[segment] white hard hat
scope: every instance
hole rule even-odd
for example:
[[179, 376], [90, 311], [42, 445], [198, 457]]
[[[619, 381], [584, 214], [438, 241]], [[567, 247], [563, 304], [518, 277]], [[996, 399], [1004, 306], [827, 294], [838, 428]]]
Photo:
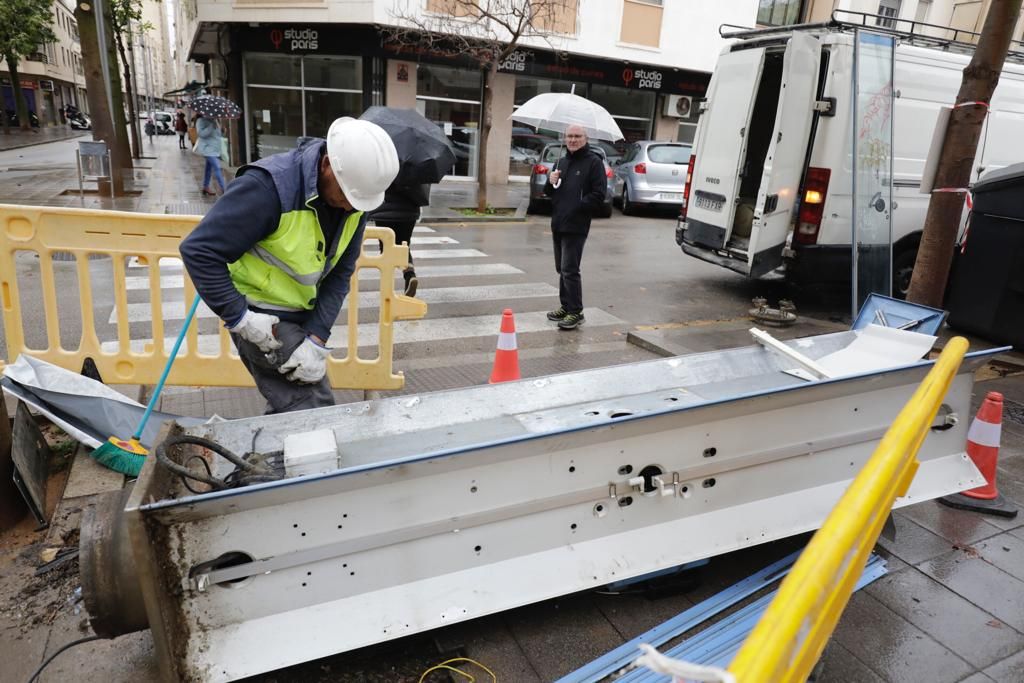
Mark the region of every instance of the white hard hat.
[[383, 204], [384, 194], [399, 172], [399, 160], [393, 141], [384, 129], [374, 123], [349, 117], [343, 117], [335, 120], [330, 127], [327, 136], [327, 152], [331, 167], [346, 197], [355, 209], [362, 211], [370, 211]]

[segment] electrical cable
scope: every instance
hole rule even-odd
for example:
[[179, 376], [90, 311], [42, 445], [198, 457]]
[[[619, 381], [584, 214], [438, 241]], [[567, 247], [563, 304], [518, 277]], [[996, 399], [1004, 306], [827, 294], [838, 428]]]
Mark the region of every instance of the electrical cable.
[[101, 639], [99, 635], [93, 635], [66, 644], [60, 648], [46, 659], [35, 671], [28, 680], [27, 683], [33, 683], [47, 666], [59, 655], [72, 647], [89, 642]]
[[[237, 486], [278, 480], [280, 477], [271, 470], [248, 461], [219, 444], [206, 438], [184, 434], [169, 437], [155, 448], [155, 455], [158, 463], [179, 476], [188, 490], [194, 493], [199, 493], [185, 482], [190, 481], [203, 483], [217, 490], [223, 490]], [[182, 444], [188, 444], [200, 446], [214, 452], [235, 465], [237, 469], [224, 479], [214, 477], [208, 463], [202, 457], [193, 455], [185, 463], [191, 463], [193, 459], [198, 458], [203, 461], [206, 474], [197, 472], [172, 460], [167, 453], [167, 449]], [[276, 456], [276, 452], [262, 457], [268, 458]]]
[[465, 662], [473, 664], [482, 669], [490, 675], [493, 683], [497, 683], [497, 677], [492, 670], [475, 660], [464, 657], [456, 657], [445, 661], [426, 670], [421, 676], [418, 683], [423, 683], [427, 676], [432, 672], [438, 670], [447, 670], [465, 677], [469, 679], [470, 683], [475, 683], [475, 677], [450, 665], [455, 662]]

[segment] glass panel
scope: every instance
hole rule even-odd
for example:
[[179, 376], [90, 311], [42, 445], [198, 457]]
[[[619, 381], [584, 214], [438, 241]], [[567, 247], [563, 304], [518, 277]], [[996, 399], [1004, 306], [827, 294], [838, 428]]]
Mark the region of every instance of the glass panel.
[[247, 84], [280, 85], [297, 87], [301, 86], [301, 60], [300, 56], [278, 55], [246, 54], [245, 61], [246, 80]]
[[[456, 163], [453, 175], [475, 177], [477, 172], [478, 154], [478, 133], [480, 110], [480, 105], [455, 102], [417, 99], [417, 109], [421, 114], [441, 127], [452, 143], [456, 156]], [[421, 64], [420, 69], [424, 68]]]
[[479, 102], [481, 98], [481, 82], [479, 70], [470, 69], [460, 69], [435, 65], [419, 64], [417, 70], [417, 95], [422, 96], [450, 98]]
[[891, 295], [892, 130], [894, 37], [858, 30], [855, 47], [855, 89], [853, 138], [852, 143], [853, 155], [852, 314], [855, 319], [866, 297], [872, 293]]
[[680, 123], [677, 137], [677, 141], [692, 144], [695, 139], [695, 135], [697, 126], [693, 124]]
[[362, 61], [360, 57], [318, 56], [308, 56], [304, 58], [305, 80], [304, 87], [309, 88], [321, 87], [325, 88], [357, 90], [362, 91]]
[[292, 149], [296, 146], [296, 139], [303, 134], [301, 91], [249, 87], [248, 92], [248, 103], [249, 127], [252, 143], [251, 147], [254, 160]]
[[614, 164], [622, 155], [631, 142], [648, 139], [650, 135], [652, 114], [653, 114], [656, 94], [652, 92], [646, 92], [602, 85], [592, 85], [590, 99], [606, 108], [616, 119], [625, 139], [613, 143], [616, 150], [615, 154], [609, 156], [609, 161]]
[[336, 119], [343, 116], [359, 117], [363, 111], [362, 102], [362, 93], [346, 93], [327, 91], [306, 90], [304, 94], [306, 107], [306, 134], [310, 136], [325, 137], [330, 124]]
[[650, 162], [672, 164], [679, 164], [683, 165], [687, 164], [691, 153], [691, 148], [683, 145], [653, 145], [648, 148], [647, 152]]

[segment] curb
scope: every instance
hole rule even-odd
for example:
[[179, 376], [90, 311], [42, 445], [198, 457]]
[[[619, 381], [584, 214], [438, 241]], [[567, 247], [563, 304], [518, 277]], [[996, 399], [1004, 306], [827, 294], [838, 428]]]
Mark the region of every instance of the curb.
[[479, 217], [459, 216], [439, 216], [435, 217], [427, 216], [422, 216], [419, 222], [426, 225], [437, 224], [467, 224], [490, 223], [525, 223], [529, 219], [510, 216], [483, 216]]
[[[87, 131], [80, 134], [50, 138], [15, 144], [8, 146], [0, 145], [0, 152], [9, 151], [55, 142], [64, 141], [81, 137], [85, 137], [90, 134]], [[0, 142], [2, 142], [6, 136], [0, 131]]]

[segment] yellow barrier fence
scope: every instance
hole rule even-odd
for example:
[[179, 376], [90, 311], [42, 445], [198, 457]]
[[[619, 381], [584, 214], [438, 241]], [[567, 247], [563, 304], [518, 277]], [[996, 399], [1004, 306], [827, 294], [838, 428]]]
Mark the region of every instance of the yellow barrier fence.
[[[23, 352], [78, 373], [87, 358], [92, 358], [105, 381], [114, 384], [156, 384], [196, 290], [178, 259], [178, 245], [200, 220], [199, 216], [178, 216], [42, 207], [0, 205], [0, 288], [7, 357], [13, 359]], [[394, 292], [394, 273], [408, 264], [408, 247], [395, 245], [391, 229], [366, 227], [364, 241], [383, 241], [382, 254], [361, 253], [347, 299], [347, 325], [335, 328], [331, 340], [335, 345], [345, 340], [348, 354], [328, 361], [328, 376], [335, 389], [398, 389], [404, 385], [404, 375], [393, 370], [394, 321], [422, 318], [426, 313], [426, 303]], [[226, 329], [203, 304], [167, 379], [170, 384], [200, 386], [253, 386], [252, 379], [241, 364]], [[360, 280], [379, 273], [379, 319], [360, 325]], [[181, 288], [182, 299], [165, 297], [164, 290]], [[134, 291], [133, 298], [148, 297], [145, 302], [129, 301], [129, 290]], [[115, 336], [116, 340], [100, 342], [101, 336]], [[145, 276], [129, 276], [129, 270], [143, 272]], [[363, 314], [371, 314], [365, 296]]]
[[957, 336], [948, 343], [936, 363], [887, 431], [874, 453], [814, 536], [780, 587], [776, 596], [729, 666], [738, 683], [796, 683], [805, 681], [818, 660], [848, 601], [897, 497], [905, 495], [919, 465], [916, 455], [927, 434], [968, 347], [966, 340]]

